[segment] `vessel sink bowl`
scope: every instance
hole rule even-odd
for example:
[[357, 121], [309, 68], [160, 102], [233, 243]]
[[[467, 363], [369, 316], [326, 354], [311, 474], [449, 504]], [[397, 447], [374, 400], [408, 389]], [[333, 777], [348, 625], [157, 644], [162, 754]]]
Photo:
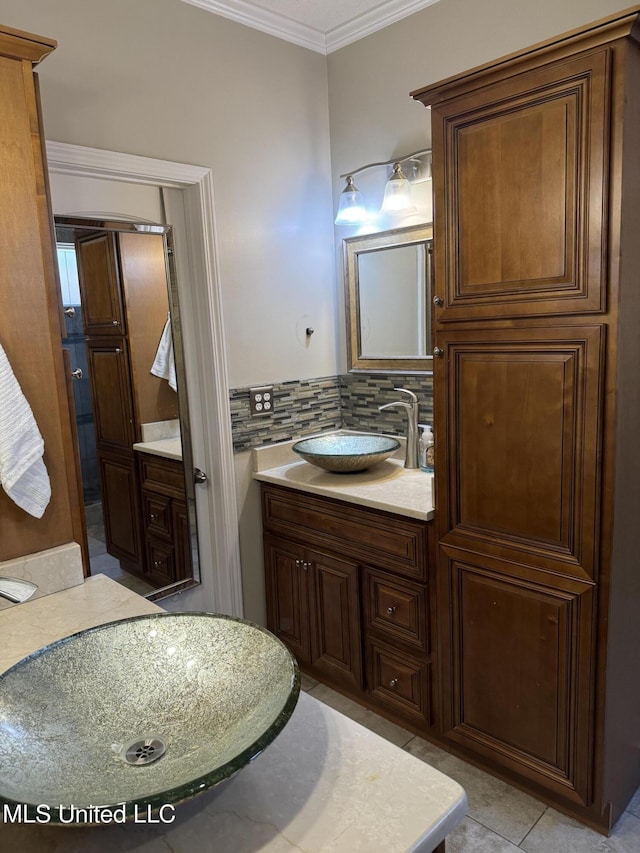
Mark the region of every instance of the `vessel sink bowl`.
[[[67, 823], [74, 810], [104, 805], [116, 809], [117, 820], [157, 813], [164, 806], [178, 804], [224, 781], [262, 752], [286, 725], [298, 700], [300, 678], [295, 659], [280, 641], [265, 629], [240, 619], [204, 613], [163, 613], [116, 621], [64, 638], [28, 656], [0, 676], [0, 803], [23, 807], [32, 818], [45, 807], [51, 823]], [[104, 823], [103, 812], [90, 823]]]
[[363, 434], [348, 435], [340, 434], [331, 434], [301, 440], [295, 443], [292, 449], [308, 462], [327, 471], [338, 473], [355, 473], [366, 470], [382, 462], [398, 450], [400, 443], [397, 439], [383, 435]]

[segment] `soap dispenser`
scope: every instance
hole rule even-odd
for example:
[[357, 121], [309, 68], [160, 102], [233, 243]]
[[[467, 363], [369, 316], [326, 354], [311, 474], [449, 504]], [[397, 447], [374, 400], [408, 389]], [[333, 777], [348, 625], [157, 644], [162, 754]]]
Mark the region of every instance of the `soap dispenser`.
[[431, 429], [431, 425], [427, 424], [420, 424], [419, 427], [421, 431], [419, 442], [419, 450], [420, 466], [424, 472], [434, 473], [434, 437]]

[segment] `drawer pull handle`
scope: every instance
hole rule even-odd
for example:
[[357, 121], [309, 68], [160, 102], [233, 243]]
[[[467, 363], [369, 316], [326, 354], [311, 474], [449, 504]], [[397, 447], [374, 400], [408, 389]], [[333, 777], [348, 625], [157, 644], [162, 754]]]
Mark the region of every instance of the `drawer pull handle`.
[[395, 677], [390, 680], [389, 685], [390, 688], [394, 688], [397, 687], [399, 682], [397, 677]]
[[387, 614], [391, 616], [395, 615], [396, 609], [396, 607], [394, 606], [389, 606], [387, 609]]

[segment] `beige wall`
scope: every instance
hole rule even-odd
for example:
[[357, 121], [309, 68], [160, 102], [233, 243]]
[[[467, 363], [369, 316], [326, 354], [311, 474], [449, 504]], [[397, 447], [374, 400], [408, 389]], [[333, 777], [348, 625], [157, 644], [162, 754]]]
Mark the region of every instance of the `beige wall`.
[[[176, 0], [0, 0], [0, 23], [58, 39], [58, 48], [39, 68], [45, 128], [47, 139], [210, 167], [213, 173], [221, 287], [231, 387], [331, 374], [336, 372], [335, 286], [332, 241], [326, 59], [322, 56]], [[296, 320], [309, 314], [316, 330], [311, 347], [302, 347], [296, 335]]]

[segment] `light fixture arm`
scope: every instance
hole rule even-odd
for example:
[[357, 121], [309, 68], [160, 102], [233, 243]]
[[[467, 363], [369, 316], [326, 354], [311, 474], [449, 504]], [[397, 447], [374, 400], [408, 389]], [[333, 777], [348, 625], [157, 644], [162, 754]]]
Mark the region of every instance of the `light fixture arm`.
[[397, 163], [403, 163], [427, 154], [431, 154], [432, 149], [423, 149], [410, 154], [392, 158], [390, 160], [371, 163], [340, 175], [340, 178], [348, 178], [360, 173], [371, 168], [391, 165], [395, 165]]

